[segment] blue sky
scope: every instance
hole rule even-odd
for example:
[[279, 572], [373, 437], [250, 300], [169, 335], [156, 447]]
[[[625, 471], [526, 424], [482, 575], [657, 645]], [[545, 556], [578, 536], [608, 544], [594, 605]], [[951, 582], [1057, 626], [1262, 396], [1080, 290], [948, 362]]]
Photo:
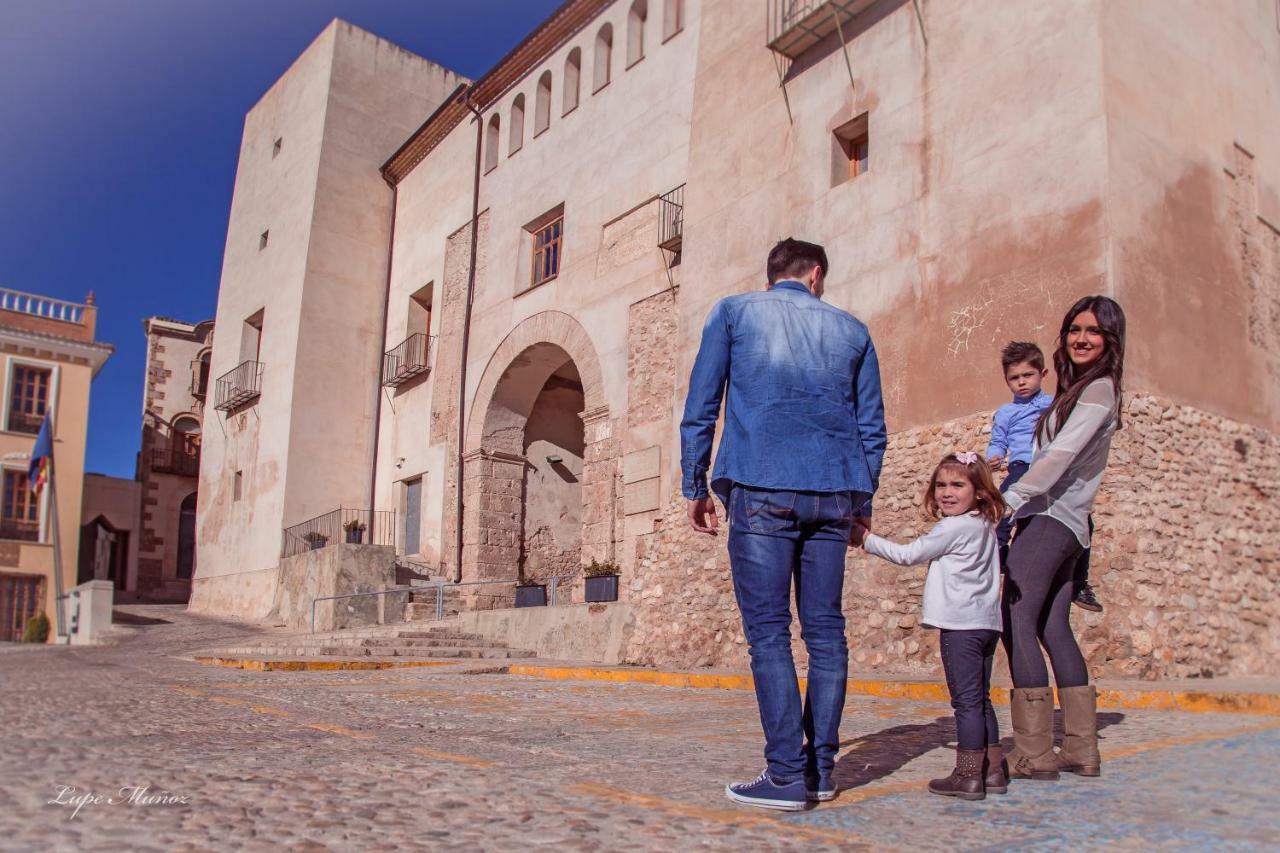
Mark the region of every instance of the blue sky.
[[0, 0], [0, 286], [79, 301], [94, 290], [99, 308], [98, 338], [118, 348], [93, 385], [86, 468], [91, 471], [132, 478], [140, 430], [145, 347], [141, 320], [162, 314], [194, 322], [214, 316], [228, 214], [244, 114], [334, 16], [342, 18], [471, 78], [481, 75], [562, 2], [553, 0], [134, 0]]

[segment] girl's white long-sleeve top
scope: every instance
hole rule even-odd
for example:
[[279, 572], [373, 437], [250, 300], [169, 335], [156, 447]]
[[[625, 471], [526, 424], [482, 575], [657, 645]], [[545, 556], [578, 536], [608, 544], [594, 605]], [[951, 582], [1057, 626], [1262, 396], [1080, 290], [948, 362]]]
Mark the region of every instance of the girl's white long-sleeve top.
[[962, 515], [942, 518], [927, 534], [909, 543], [898, 544], [872, 534], [867, 535], [863, 547], [867, 552], [896, 564], [906, 566], [929, 562], [923, 597], [923, 625], [949, 630], [1002, 629], [998, 543], [994, 526], [975, 511]]

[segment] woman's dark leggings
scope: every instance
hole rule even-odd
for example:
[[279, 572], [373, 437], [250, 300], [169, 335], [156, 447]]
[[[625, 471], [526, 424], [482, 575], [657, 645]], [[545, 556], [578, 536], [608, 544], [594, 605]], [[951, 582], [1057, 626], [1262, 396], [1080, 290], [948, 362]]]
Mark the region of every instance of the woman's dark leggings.
[[999, 743], [998, 725], [990, 699], [990, 683], [993, 660], [1000, 633], [993, 630], [952, 630], [942, 629], [940, 640], [941, 655], [952, 706], [955, 712], [958, 746], [962, 750], [984, 750], [987, 745]]
[[1088, 670], [1073, 633], [1069, 619], [1073, 589], [1072, 577], [1077, 557], [1083, 549], [1074, 533], [1062, 523], [1048, 516], [1036, 515], [1018, 522], [1016, 536], [1009, 552], [1003, 598], [1004, 614], [1004, 640], [1014, 686], [1018, 688], [1049, 687], [1048, 672], [1040, 646], [1048, 653], [1058, 688], [1088, 685]]

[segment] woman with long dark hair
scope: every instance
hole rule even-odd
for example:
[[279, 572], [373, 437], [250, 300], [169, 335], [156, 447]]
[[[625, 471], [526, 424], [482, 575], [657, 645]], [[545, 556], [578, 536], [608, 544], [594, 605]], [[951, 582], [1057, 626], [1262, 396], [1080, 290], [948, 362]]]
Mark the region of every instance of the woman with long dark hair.
[[[1008, 756], [1010, 775], [1015, 778], [1057, 779], [1061, 770], [1094, 777], [1101, 773], [1096, 731], [1096, 693], [1069, 622], [1073, 591], [1072, 574], [1077, 557], [1090, 543], [1089, 515], [1107, 462], [1112, 435], [1120, 426], [1126, 317], [1118, 303], [1104, 296], [1088, 296], [1076, 302], [1063, 319], [1053, 360], [1057, 376], [1056, 396], [1036, 426], [1036, 452], [1028, 472], [1004, 494], [1016, 522], [1016, 537], [1009, 551], [1004, 596], [1004, 639], [1014, 685], [1010, 702], [1016, 749]], [[1053, 701], [1042, 646], [1049, 656], [1063, 712], [1064, 738], [1061, 751], [1054, 753]]]

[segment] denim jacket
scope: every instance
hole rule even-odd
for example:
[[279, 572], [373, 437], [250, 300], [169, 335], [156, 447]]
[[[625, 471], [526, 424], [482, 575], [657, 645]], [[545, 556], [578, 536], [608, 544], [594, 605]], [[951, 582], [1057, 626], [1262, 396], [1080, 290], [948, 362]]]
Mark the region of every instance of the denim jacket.
[[866, 326], [848, 313], [820, 301], [801, 282], [779, 281], [768, 290], [727, 297], [716, 304], [709, 314], [691, 376], [681, 429], [682, 494], [689, 499], [708, 495], [706, 478], [717, 420], [727, 388], [723, 434], [712, 475], [712, 488], [724, 501], [733, 483], [764, 489], [861, 493], [868, 503], [860, 514], [870, 514], [870, 498], [877, 487], [887, 440], [877, 357]]

